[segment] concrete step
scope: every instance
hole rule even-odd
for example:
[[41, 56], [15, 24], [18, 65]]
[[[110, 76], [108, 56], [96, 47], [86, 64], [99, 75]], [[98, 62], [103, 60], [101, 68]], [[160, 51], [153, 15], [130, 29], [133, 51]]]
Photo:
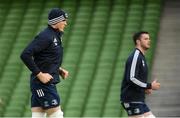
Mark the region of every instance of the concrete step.
[[180, 116], [179, 115], [180, 111], [180, 107], [172, 106], [173, 107], [169, 106], [165, 107], [161, 106], [163, 107], [156, 107], [151, 110], [155, 116], [166, 118], [164, 117], [178, 117], [179, 118]]
[[161, 20], [159, 36], [156, 50], [155, 59], [152, 68], [152, 77], [156, 77], [161, 84], [161, 86], [160, 90], [153, 92], [153, 94], [149, 95], [146, 100], [148, 105], [150, 106], [152, 112], [158, 117], [170, 117], [168, 116], [180, 117], [180, 101], [179, 103], [180, 97], [180, 65], [180, 53], [179, 55], [180, 49], [180, 38], [179, 40], [180, 34], [180, 5], [180, 1], [178, 0], [166, 0], [165, 3]]

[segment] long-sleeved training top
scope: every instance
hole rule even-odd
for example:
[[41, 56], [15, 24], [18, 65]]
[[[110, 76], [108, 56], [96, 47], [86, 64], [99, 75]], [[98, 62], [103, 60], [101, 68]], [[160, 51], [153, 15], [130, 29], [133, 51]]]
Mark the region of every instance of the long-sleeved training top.
[[46, 28], [36, 36], [33, 40], [24, 50], [21, 55], [21, 59], [30, 70], [32, 72], [31, 77], [31, 79], [35, 78], [36, 76], [39, 72], [48, 73], [52, 75], [53, 77], [52, 81], [53, 83], [57, 83], [60, 81], [59, 76], [59, 68], [61, 65], [63, 57], [63, 48], [61, 43], [61, 39], [63, 34], [63, 32], [60, 32], [56, 29], [55, 29], [48, 25], [48, 27]]
[[143, 54], [140, 50], [136, 48], [130, 55], [127, 60], [126, 63], [125, 67], [124, 76], [121, 87], [121, 95], [120, 97], [122, 102], [144, 102], [145, 98], [145, 89], [150, 88], [151, 88], [151, 84], [149, 83], [147, 83], [148, 71], [148, 67], [146, 61], [146, 60]]

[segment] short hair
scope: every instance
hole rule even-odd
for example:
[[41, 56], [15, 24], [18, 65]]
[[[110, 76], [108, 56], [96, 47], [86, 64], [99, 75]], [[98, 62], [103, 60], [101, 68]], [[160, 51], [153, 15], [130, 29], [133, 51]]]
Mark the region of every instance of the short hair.
[[136, 41], [139, 40], [142, 34], [149, 34], [149, 32], [145, 31], [142, 31], [134, 33], [133, 38], [134, 43], [136, 46]]

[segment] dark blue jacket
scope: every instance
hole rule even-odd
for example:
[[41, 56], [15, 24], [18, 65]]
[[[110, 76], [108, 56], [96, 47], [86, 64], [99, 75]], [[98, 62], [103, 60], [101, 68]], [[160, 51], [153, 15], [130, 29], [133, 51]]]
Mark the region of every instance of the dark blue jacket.
[[52, 75], [54, 79], [52, 81], [53, 83], [57, 83], [60, 81], [59, 76], [59, 68], [61, 65], [63, 57], [63, 49], [61, 39], [63, 32], [59, 32], [59, 31], [55, 29], [50, 26], [48, 26], [48, 27], [38, 34], [34, 39], [24, 50], [21, 55], [21, 58], [22, 60], [25, 64], [31, 71], [32, 72], [31, 77], [31, 79], [34, 79], [39, 72], [48, 73]]
[[147, 83], [148, 71], [148, 67], [146, 61], [146, 60], [143, 54], [139, 49], [135, 49], [131, 55], [128, 58], [126, 62], [125, 70], [124, 72], [124, 76], [121, 87], [121, 101], [124, 102], [144, 102], [145, 96], [145, 89], [150, 88], [151, 88], [151, 84], [149, 83]]

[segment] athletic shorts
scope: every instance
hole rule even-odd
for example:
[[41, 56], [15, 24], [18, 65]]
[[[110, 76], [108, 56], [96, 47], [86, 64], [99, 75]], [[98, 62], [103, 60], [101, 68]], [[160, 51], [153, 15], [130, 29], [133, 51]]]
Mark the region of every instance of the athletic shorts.
[[57, 91], [56, 86], [56, 85], [51, 83], [47, 84], [44, 84], [40, 82], [36, 81], [35, 81], [31, 83], [31, 90], [32, 94], [31, 99], [31, 107], [42, 107], [43, 109], [47, 109], [56, 107], [60, 105], [60, 98]]
[[143, 102], [136, 102], [124, 103], [125, 102], [121, 103], [123, 107], [126, 111], [128, 115], [128, 116], [141, 115], [145, 113], [150, 111], [150, 110], [147, 105]]

